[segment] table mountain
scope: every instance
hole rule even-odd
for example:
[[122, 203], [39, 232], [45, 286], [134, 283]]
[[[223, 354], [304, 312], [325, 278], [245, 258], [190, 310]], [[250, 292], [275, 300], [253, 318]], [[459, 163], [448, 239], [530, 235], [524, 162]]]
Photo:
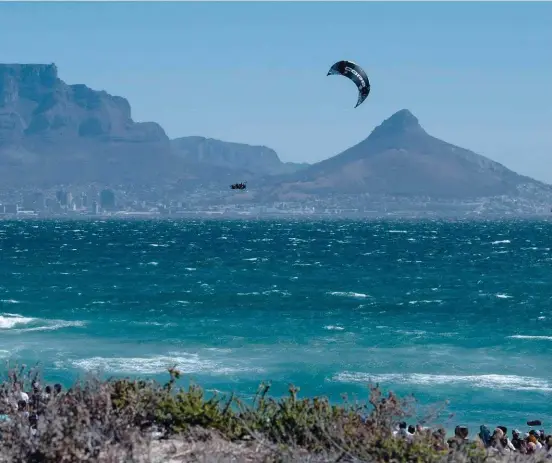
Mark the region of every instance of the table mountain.
[[276, 152], [272, 149], [265, 146], [260, 146], [229, 142], [198, 136], [191, 136], [174, 139], [170, 142], [174, 153], [189, 163], [198, 165], [215, 166], [237, 174], [262, 175], [276, 175], [296, 172], [309, 166], [305, 163], [283, 163]]
[[135, 122], [131, 116], [131, 106], [125, 98], [111, 95], [105, 91], [96, 91], [82, 84], [70, 85], [59, 78], [56, 64], [0, 64], [0, 180], [3, 186], [44, 186], [63, 183], [75, 184], [93, 182], [108, 184], [130, 184], [135, 183], [162, 184], [182, 179], [189, 181], [216, 183], [242, 174], [248, 176], [292, 172], [302, 168], [290, 163], [282, 163], [275, 152], [271, 149], [196, 137], [187, 137], [171, 141], [159, 124], [152, 122]]

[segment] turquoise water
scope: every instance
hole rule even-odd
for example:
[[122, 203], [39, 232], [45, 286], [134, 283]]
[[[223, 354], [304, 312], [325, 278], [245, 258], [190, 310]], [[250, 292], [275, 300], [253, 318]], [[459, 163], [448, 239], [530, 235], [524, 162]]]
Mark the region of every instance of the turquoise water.
[[276, 394], [283, 393], [290, 382], [301, 386], [301, 395], [325, 394], [337, 401], [343, 392], [366, 398], [366, 385], [371, 379], [400, 394], [413, 393], [424, 404], [451, 402], [440, 423], [523, 427], [527, 419], [540, 419], [548, 426], [552, 418], [551, 394], [552, 390], [552, 224], [544, 222], [414, 222], [168, 221], [0, 221], [0, 356], [31, 365], [39, 360], [48, 379], [67, 382], [92, 370], [108, 375], [151, 375], [164, 380], [166, 368], [175, 364], [190, 378], [212, 390], [233, 391], [250, 398], [261, 380], [271, 380]]

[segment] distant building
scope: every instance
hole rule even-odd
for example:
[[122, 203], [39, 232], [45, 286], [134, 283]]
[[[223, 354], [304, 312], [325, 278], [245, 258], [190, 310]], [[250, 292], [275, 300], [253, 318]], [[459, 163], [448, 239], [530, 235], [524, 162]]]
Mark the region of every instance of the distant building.
[[99, 212], [99, 207], [97, 201], [93, 201], [92, 206], [92, 213], [93, 215], [97, 215]]
[[4, 213], [7, 214], [17, 214], [17, 213], [19, 209], [17, 205], [18, 204], [5, 204], [4, 207]]
[[39, 192], [36, 192], [26, 196], [23, 201], [23, 210], [39, 211], [43, 211], [46, 207], [46, 203], [45, 198], [43, 193]]
[[71, 193], [63, 190], [61, 190], [56, 192], [56, 198], [58, 202], [63, 208], [67, 208], [71, 206], [72, 201], [72, 197]]
[[115, 209], [115, 195], [113, 191], [109, 189], [105, 189], [100, 192], [100, 207], [104, 210], [111, 210]]
[[47, 198], [45, 202], [46, 204], [46, 208], [51, 212], [60, 212], [61, 210], [61, 206], [59, 200], [58, 201], [56, 196], [56, 199], [51, 198]]

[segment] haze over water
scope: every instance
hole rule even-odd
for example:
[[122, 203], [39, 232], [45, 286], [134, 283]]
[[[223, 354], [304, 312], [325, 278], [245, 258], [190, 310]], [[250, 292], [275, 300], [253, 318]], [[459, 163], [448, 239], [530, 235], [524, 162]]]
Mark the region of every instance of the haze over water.
[[456, 414], [452, 421], [440, 420], [449, 427], [458, 423], [521, 426], [529, 419], [541, 419], [548, 428], [551, 419], [552, 289], [552, 223], [529, 221], [478, 222], [228, 221], [151, 221], [0, 221], [0, 357], [30, 364], [40, 361], [48, 379], [67, 383], [88, 371], [100, 370], [107, 375], [151, 375], [163, 381], [167, 367], [176, 364], [186, 376], [209, 388], [252, 396], [261, 380], [272, 380], [275, 394], [285, 393], [288, 383], [300, 385], [302, 395], [325, 394], [338, 401], [341, 392], [355, 393], [364, 399], [370, 379], [400, 394], [414, 393], [423, 404], [451, 401], [448, 411]]

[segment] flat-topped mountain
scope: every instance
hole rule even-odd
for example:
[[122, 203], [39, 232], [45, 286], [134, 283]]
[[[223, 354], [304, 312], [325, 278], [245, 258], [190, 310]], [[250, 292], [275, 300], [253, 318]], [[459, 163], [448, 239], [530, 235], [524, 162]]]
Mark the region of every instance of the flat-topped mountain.
[[284, 194], [294, 192], [317, 194], [332, 193], [355, 194], [365, 193], [404, 196], [428, 196], [459, 199], [515, 193], [517, 186], [528, 183], [546, 187], [541, 183], [516, 173], [502, 165], [472, 151], [455, 146], [430, 135], [423, 129], [418, 120], [409, 110], [403, 109], [394, 114], [373, 130], [367, 138], [356, 145], [333, 157], [315, 164], [300, 172], [283, 179], [278, 188]]
[[111, 95], [104, 91], [95, 91], [83, 84], [69, 85], [59, 79], [56, 66], [40, 64], [0, 64], [0, 181], [18, 184], [42, 184], [47, 183], [101, 181], [105, 182], [142, 181], [154, 181], [174, 170], [175, 164], [170, 153], [170, 140], [158, 124], [151, 122], [138, 123], [132, 120], [130, 103], [124, 98]]
[[224, 141], [198, 136], [192, 136], [173, 139], [171, 143], [173, 152], [189, 163], [198, 164], [203, 164], [240, 172], [263, 175], [271, 175], [291, 173], [306, 168], [309, 164], [289, 163], [283, 163], [276, 152], [272, 149], [265, 146], [258, 146]]
[[137, 183], [160, 184], [181, 179], [215, 183], [237, 175], [266, 175], [293, 172], [304, 166], [291, 163], [282, 163], [275, 152], [269, 148], [252, 146], [196, 137], [186, 137], [171, 141], [161, 126], [154, 122], [137, 122], [132, 119], [131, 106], [125, 98], [94, 90], [83, 84], [69, 85], [59, 78], [56, 64], [0, 64], [0, 180], [4, 186], [14, 186], [96, 182], [111, 184]]

